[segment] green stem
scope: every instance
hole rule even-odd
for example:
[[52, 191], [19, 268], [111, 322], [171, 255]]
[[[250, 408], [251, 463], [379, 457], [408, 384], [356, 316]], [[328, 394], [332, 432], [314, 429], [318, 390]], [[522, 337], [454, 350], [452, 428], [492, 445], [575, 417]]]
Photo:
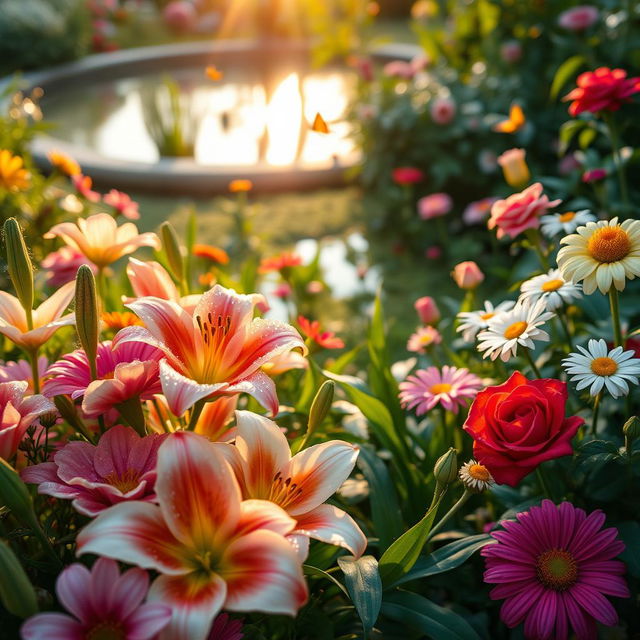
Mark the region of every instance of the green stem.
[[550, 266], [547, 257], [543, 251], [542, 246], [542, 240], [540, 234], [537, 229], [529, 229], [525, 232], [536, 253], [545, 272], [549, 270]]
[[602, 390], [595, 398], [594, 403], [592, 419], [592, 425], [591, 432], [594, 437], [597, 431], [597, 425], [599, 412], [602, 396]]
[[538, 378], [542, 378], [541, 372], [536, 365], [534, 361], [530, 351], [528, 348], [524, 348], [525, 356], [534, 374]]
[[547, 485], [542, 471], [541, 470], [540, 465], [536, 469], [536, 474], [539, 482], [541, 486], [542, 491], [547, 498], [552, 499], [552, 494], [551, 494]]
[[612, 284], [609, 290], [609, 297], [612, 321], [615, 339], [615, 346], [623, 346], [623, 341], [620, 320], [619, 301], [618, 292], [614, 285]]
[[613, 154], [614, 162], [619, 183], [620, 193], [626, 214], [630, 211], [629, 195], [625, 173], [621, 155], [621, 149], [617, 129], [614, 118], [611, 114], [603, 113], [604, 119], [607, 126]]
[[34, 349], [29, 351], [29, 359], [31, 366], [34, 394], [40, 394], [40, 382], [38, 364], [38, 349], [37, 347]]
[[194, 430], [197, 424], [199, 418], [203, 410], [205, 403], [205, 399], [201, 399], [196, 402], [192, 408], [188, 426], [187, 425], [187, 430], [192, 431]]
[[460, 509], [472, 495], [472, 492], [467, 489], [466, 488], [461, 497], [431, 530], [428, 536], [427, 540], [431, 540], [444, 526]]
[[566, 310], [562, 309], [557, 312], [557, 317], [561, 326], [563, 330], [569, 346], [571, 351], [575, 350], [574, 349], [571, 333], [565, 316]]

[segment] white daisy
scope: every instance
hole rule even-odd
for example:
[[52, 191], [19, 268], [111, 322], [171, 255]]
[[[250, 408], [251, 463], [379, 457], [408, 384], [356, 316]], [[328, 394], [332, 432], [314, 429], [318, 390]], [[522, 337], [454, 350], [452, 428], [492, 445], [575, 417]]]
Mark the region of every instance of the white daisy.
[[482, 492], [492, 487], [495, 483], [494, 479], [489, 471], [486, 467], [472, 459], [462, 465], [459, 471], [459, 476], [465, 488], [477, 492]]
[[542, 299], [532, 304], [527, 301], [518, 301], [512, 310], [500, 314], [489, 320], [487, 329], [478, 334], [478, 351], [483, 352], [483, 358], [490, 357], [493, 361], [499, 357], [505, 362], [516, 353], [519, 344], [529, 349], [534, 349], [534, 341], [549, 341], [549, 335], [538, 327], [554, 316], [552, 312], [546, 311], [546, 302]]
[[535, 302], [539, 299], [544, 299], [546, 303], [546, 307], [548, 311], [553, 311], [561, 307], [565, 303], [569, 304], [582, 296], [581, 291], [581, 286], [570, 281], [565, 281], [559, 269], [552, 269], [546, 274], [536, 276], [524, 282], [521, 286], [521, 293], [520, 300], [527, 300], [531, 302]]
[[596, 217], [588, 210], [587, 209], [574, 212], [570, 212], [545, 215], [541, 217], [541, 230], [544, 235], [550, 238], [560, 235], [567, 235], [572, 233], [580, 226], [586, 225], [587, 222], [595, 221]]
[[580, 353], [572, 353], [563, 360], [563, 367], [573, 383], [577, 382], [576, 389], [581, 390], [590, 386], [590, 396], [596, 396], [605, 387], [614, 398], [630, 393], [628, 382], [638, 386], [638, 376], [640, 376], [640, 359], [636, 358], [633, 350], [624, 351], [621, 346], [608, 350], [605, 340], [590, 339], [587, 350], [580, 346], [576, 347]]
[[512, 301], [505, 301], [494, 307], [490, 301], [484, 301], [484, 310], [478, 310], [470, 312], [462, 312], [457, 315], [457, 319], [461, 322], [456, 331], [463, 332], [463, 340], [467, 342], [474, 342], [476, 334], [481, 330], [488, 328], [488, 321], [500, 313], [508, 311], [512, 309], [515, 303]]

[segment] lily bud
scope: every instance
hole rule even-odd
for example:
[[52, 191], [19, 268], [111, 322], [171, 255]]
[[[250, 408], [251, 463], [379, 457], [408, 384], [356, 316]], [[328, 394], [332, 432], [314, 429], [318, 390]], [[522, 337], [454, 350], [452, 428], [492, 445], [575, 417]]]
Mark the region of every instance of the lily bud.
[[173, 276], [178, 282], [182, 282], [184, 275], [184, 261], [178, 237], [173, 226], [165, 220], [160, 227], [160, 232], [162, 243], [167, 259], [169, 268]]
[[515, 148], [504, 152], [498, 159], [498, 164], [502, 167], [505, 180], [509, 186], [520, 189], [524, 188], [529, 182], [531, 178], [530, 172], [525, 159], [526, 152], [522, 149]]
[[83, 348], [88, 358], [92, 380], [97, 378], [96, 362], [99, 333], [99, 314], [95, 280], [92, 270], [86, 265], [81, 265], [78, 270], [76, 278], [75, 301], [76, 330]]
[[451, 448], [437, 460], [434, 466], [434, 476], [438, 485], [442, 487], [449, 485], [457, 479], [458, 471], [458, 467], [457, 452], [455, 448]]
[[307, 434], [309, 435], [316, 431], [326, 417], [330, 410], [333, 401], [335, 385], [332, 380], [326, 380], [321, 386], [313, 400], [310, 410], [308, 423]]
[[627, 420], [623, 427], [623, 432], [627, 441], [629, 442], [629, 444], [640, 437], [640, 418], [637, 416], [633, 416]]
[[30, 525], [34, 522], [35, 517], [32, 500], [28, 489], [13, 467], [7, 463], [4, 459], [0, 458], [0, 506], [4, 506], [8, 508], [21, 523]]
[[15, 218], [8, 218], [4, 224], [4, 231], [8, 269], [10, 277], [20, 302], [26, 313], [28, 319], [30, 320], [34, 301], [34, 286], [32, 262], [29, 256], [19, 224]]
[[6, 542], [0, 540], [0, 600], [8, 612], [23, 619], [36, 614], [38, 610], [35, 591], [18, 559]]

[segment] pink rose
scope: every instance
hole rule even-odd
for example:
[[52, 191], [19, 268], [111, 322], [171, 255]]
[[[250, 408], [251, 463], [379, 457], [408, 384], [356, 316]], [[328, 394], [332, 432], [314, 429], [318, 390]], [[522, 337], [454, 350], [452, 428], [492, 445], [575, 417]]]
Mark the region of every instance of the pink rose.
[[395, 183], [399, 185], [408, 185], [415, 184], [422, 181], [425, 176], [424, 172], [418, 168], [409, 166], [399, 167], [392, 170], [392, 177]]
[[442, 249], [437, 245], [432, 245], [425, 250], [425, 257], [430, 260], [438, 260], [442, 255]]
[[583, 173], [581, 180], [585, 183], [590, 183], [598, 181], [604, 179], [607, 175], [606, 169], [602, 168], [595, 168], [597, 169], [588, 170]]
[[455, 266], [452, 273], [453, 278], [459, 288], [467, 290], [474, 289], [481, 284], [485, 277], [483, 273], [475, 262], [471, 261], [465, 261]]
[[445, 215], [451, 211], [453, 204], [451, 197], [445, 193], [436, 193], [424, 197], [419, 200], [417, 204], [418, 212], [421, 219], [427, 220]]
[[484, 220], [489, 216], [492, 205], [496, 202], [497, 198], [488, 197], [468, 204], [463, 213], [463, 221], [468, 225], [478, 224], [485, 221]]
[[410, 62], [399, 60], [388, 62], [383, 68], [383, 74], [388, 77], [397, 77], [407, 80], [412, 79], [415, 73], [414, 68]]
[[188, 32], [194, 27], [197, 19], [197, 13], [194, 7], [191, 3], [184, 0], [176, 0], [167, 4], [163, 12], [163, 18], [166, 25], [172, 30], [176, 32]]
[[443, 125], [449, 124], [454, 119], [456, 112], [456, 104], [454, 100], [450, 98], [436, 98], [431, 102], [430, 113], [432, 118], [435, 123]]
[[503, 61], [510, 64], [514, 64], [520, 60], [522, 56], [522, 46], [518, 41], [512, 40], [513, 41], [508, 41], [502, 44], [500, 50], [500, 54]]
[[438, 322], [441, 316], [441, 314], [434, 299], [428, 295], [415, 300], [414, 306], [422, 323], [426, 325], [432, 325]]
[[589, 5], [582, 5], [567, 10], [561, 13], [558, 18], [558, 24], [563, 28], [568, 30], [577, 32], [585, 30], [594, 24], [599, 19], [599, 12], [597, 8]]
[[499, 200], [494, 203], [491, 210], [491, 217], [487, 224], [489, 229], [497, 228], [497, 237], [501, 238], [506, 235], [513, 238], [529, 228], [538, 228], [540, 224], [540, 217], [546, 213], [551, 208], [561, 203], [560, 199], [549, 201], [548, 197], [542, 194], [543, 186], [539, 183], [535, 183], [523, 191], [515, 194], [504, 200]]

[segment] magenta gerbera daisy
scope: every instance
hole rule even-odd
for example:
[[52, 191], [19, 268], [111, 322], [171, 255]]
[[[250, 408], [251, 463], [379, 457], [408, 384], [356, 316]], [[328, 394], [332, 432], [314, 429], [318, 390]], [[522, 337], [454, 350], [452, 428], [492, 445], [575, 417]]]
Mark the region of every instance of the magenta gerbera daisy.
[[539, 640], [566, 640], [570, 627], [578, 640], [595, 640], [597, 636], [596, 621], [611, 627], [618, 623], [618, 614], [606, 596], [629, 597], [630, 593], [622, 575], [625, 571], [624, 563], [615, 559], [625, 548], [615, 528], [602, 529], [606, 516], [599, 509], [589, 514], [567, 502], [557, 505], [545, 499], [540, 507], [533, 507], [527, 512], [517, 514], [517, 521], [506, 521], [501, 524], [505, 529], [491, 534], [499, 543], [486, 546], [481, 552], [486, 558], [485, 582], [497, 584], [490, 593], [492, 599], [505, 599], [501, 609], [501, 619], [510, 629], [524, 621], [524, 633], [527, 638]]
[[473, 399], [482, 386], [481, 380], [465, 368], [458, 368], [445, 365], [441, 370], [434, 366], [416, 371], [414, 375], [409, 376], [404, 382], [400, 383], [400, 401], [405, 408], [416, 409], [416, 415], [420, 416], [439, 404], [447, 410], [457, 413], [459, 408], [466, 406], [468, 400]]

